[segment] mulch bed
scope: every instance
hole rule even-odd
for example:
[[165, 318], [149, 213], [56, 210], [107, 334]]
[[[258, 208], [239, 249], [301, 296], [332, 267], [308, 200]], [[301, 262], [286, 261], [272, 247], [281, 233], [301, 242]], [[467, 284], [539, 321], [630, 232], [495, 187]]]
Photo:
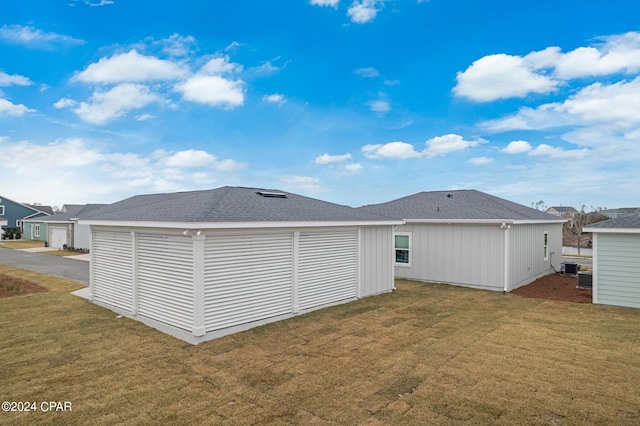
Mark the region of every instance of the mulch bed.
[[511, 293], [525, 297], [574, 302], [575, 303], [592, 303], [592, 290], [577, 288], [577, 277], [569, 275], [555, 274], [550, 274], [537, 280], [530, 284], [514, 290]]
[[35, 283], [30, 281], [1, 274], [0, 275], [0, 298], [5, 298], [43, 292], [47, 292], [48, 289]]

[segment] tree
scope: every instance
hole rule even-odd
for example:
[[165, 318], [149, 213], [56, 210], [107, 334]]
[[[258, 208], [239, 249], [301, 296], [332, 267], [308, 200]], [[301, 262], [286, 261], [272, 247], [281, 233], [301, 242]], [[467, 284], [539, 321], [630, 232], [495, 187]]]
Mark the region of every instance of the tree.
[[531, 203], [532, 208], [534, 208], [541, 211], [546, 211], [547, 209], [548, 208], [543, 200], [540, 200], [540, 201], [533, 203]]
[[585, 209], [586, 205], [582, 204], [579, 209], [575, 208], [579, 212], [574, 215], [573, 222], [573, 227], [567, 228], [569, 233], [575, 237], [578, 253], [580, 256], [580, 250], [583, 244], [585, 238], [582, 229], [590, 224], [609, 219], [598, 211], [590, 212], [586, 212]]

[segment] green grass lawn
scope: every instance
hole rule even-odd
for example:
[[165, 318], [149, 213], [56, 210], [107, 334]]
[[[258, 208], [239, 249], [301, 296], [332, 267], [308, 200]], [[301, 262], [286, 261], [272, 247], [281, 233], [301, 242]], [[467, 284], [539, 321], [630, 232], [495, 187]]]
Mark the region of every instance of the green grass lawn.
[[621, 424], [635, 425], [640, 422], [640, 310], [529, 299], [513, 295], [442, 285], [397, 281], [397, 291], [320, 311], [193, 346], [68, 294], [80, 285], [60, 279], [0, 265], [0, 274], [18, 276], [49, 288], [49, 292], [0, 299], [0, 398], [4, 401], [71, 401], [72, 412], [0, 412], [0, 424], [243, 424], [346, 424], [350, 425], [415, 424], [538, 424], [542, 425]]

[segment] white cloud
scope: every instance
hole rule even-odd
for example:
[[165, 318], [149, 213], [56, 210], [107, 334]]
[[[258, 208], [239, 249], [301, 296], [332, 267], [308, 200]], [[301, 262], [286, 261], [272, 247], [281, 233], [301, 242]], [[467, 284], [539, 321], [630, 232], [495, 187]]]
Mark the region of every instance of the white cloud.
[[74, 111], [85, 121], [96, 124], [104, 124], [113, 119], [123, 116], [129, 111], [141, 108], [153, 102], [161, 102], [162, 100], [159, 96], [149, 90], [148, 86], [129, 83], [124, 83], [114, 87], [107, 91], [95, 91], [88, 102], [81, 102]]
[[138, 121], [145, 121], [153, 119], [157, 118], [156, 117], [156, 116], [152, 114], [145, 113], [143, 114], [138, 115], [134, 118]]
[[368, 102], [367, 103], [367, 104], [372, 111], [380, 113], [385, 113], [390, 111], [391, 109], [389, 102], [382, 100], [372, 100]]
[[425, 141], [425, 148], [421, 151], [416, 150], [414, 146], [405, 142], [397, 141], [384, 144], [371, 144], [365, 145], [362, 149], [363, 154], [368, 158], [373, 159], [385, 158], [396, 159], [402, 159], [422, 157], [432, 157], [466, 150], [467, 148], [474, 147], [482, 143], [486, 143], [484, 139], [479, 139], [471, 141], [464, 140], [461, 135], [453, 134], [442, 135]]
[[310, 0], [310, 4], [312, 5], [323, 6], [337, 7], [339, 3], [339, 0]]
[[584, 157], [590, 153], [589, 149], [583, 149], [565, 150], [559, 147], [554, 147], [550, 145], [546, 144], [539, 144], [536, 148], [529, 152], [529, 155], [536, 156], [545, 156], [553, 158], [563, 158], [576, 159], [580, 157]]
[[530, 93], [547, 93], [555, 90], [559, 83], [548, 76], [537, 74], [523, 57], [500, 54], [496, 54], [483, 57], [476, 61], [466, 70], [457, 74], [457, 84], [453, 90], [456, 95], [480, 102], [484, 102], [513, 97], [524, 97]]
[[426, 141], [426, 147], [422, 154], [430, 157], [447, 154], [459, 151], [463, 151], [469, 148], [487, 142], [482, 139], [471, 141], [464, 140], [462, 136], [455, 134], [448, 134], [443, 136], [435, 137]]
[[272, 94], [263, 96], [263, 100], [266, 102], [270, 103], [274, 103], [280, 105], [281, 105], [287, 102], [287, 101], [284, 96], [284, 95], [276, 93]]
[[528, 141], [519, 140], [517, 141], [512, 141], [504, 148], [500, 151], [509, 154], [519, 154], [526, 153], [532, 150], [532, 148]]
[[351, 21], [357, 23], [361, 24], [366, 23], [372, 21], [376, 17], [378, 10], [378, 4], [381, 3], [379, 0], [354, 0], [354, 1], [347, 11], [347, 15], [351, 18]]
[[199, 73], [207, 75], [221, 75], [219, 74], [238, 72], [242, 71], [242, 65], [235, 63], [231, 63], [228, 56], [219, 56], [221, 57], [216, 57], [210, 60], [200, 69]]
[[374, 159], [386, 158], [397, 159], [402, 159], [420, 157], [421, 153], [416, 151], [413, 145], [399, 141], [382, 144], [368, 144], [362, 147], [362, 152], [367, 158]]
[[69, 98], [62, 98], [53, 104], [54, 108], [59, 109], [67, 108], [75, 106], [78, 103], [74, 100]]
[[57, 47], [80, 45], [84, 44], [84, 41], [69, 36], [45, 32], [32, 26], [10, 25], [5, 25], [0, 28], [0, 39], [12, 44], [16, 44], [31, 48], [38, 48], [47, 49]]
[[493, 164], [494, 160], [490, 158], [482, 156], [483, 157], [476, 157], [469, 160], [468, 162], [472, 164], [481, 166], [486, 165]]
[[99, 7], [103, 6], [110, 5], [114, 4], [114, 1], [110, 0], [98, 0], [98, 2], [97, 3], [93, 1], [89, 0], [84, 0], [84, 3], [92, 7]]
[[109, 58], [103, 57], [96, 63], [91, 64], [83, 71], [75, 75], [73, 80], [78, 81], [92, 83], [144, 82], [158, 80], [172, 80], [180, 78], [186, 75], [187, 71], [181, 66], [173, 62], [139, 54], [135, 49], [128, 52], [115, 55]]
[[363, 68], [355, 69], [354, 73], [364, 78], [374, 78], [380, 76], [380, 72], [376, 69], [371, 67], [367, 67]]
[[183, 82], [176, 85], [176, 89], [183, 94], [184, 99], [195, 102], [216, 106], [228, 108], [232, 108], [243, 105], [244, 101], [244, 82], [241, 80], [229, 80], [217, 75], [196, 75]]
[[623, 81], [608, 85], [600, 83], [595, 83], [582, 89], [563, 102], [544, 104], [535, 109], [523, 107], [516, 114], [503, 118], [480, 123], [480, 127], [488, 131], [498, 132], [518, 129], [523, 130], [538, 130], [572, 125], [582, 126], [603, 125], [616, 128], [626, 128], [640, 125], [640, 76], [631, 81]]
[[[3, 166], [7, 172], [5, 184], [11, 187], [20, 187], [20, 198], [55, 205], [66, 203], [111, 202], [137, 194], [202, 189], [202, 185], [208, 185], [245, 166], [231, 159], [219, 160], [213, 154], [196, 150], [188, 150], [170, 153], [161, 150], [148, 153], [108, 152], [103, 145], [97, 145], [82, 139], [63, 139], [44, 144], [38, 144], [27, 141], [13, 142], [0, 137], [0, 150], [15, 160]], [[40, 182], [36, 186], [26, 187], [20, 185], [26, 178]], [[33, 168], [34, 161], [49, 165], [45, 168]], [[198, 168], [187, 161], [193, 158], [198, 164]], [[42, 199], [44, 193], [51, 198]]]
[[177, 57], [186, 56], [190, 51], [191, 45], [195, 43], [195, 38], [192, 36], [182, 36], [176, 33], [175, 33], [168, 37], [169, 38], [164, 39], [159, 42], [163, 46], [162, 51], [173, 57]]
[[340, 155], [336, 155], [324, 154], [316, 157], [315, 162], [317, 164], [324, 164], [341, 163], [352, 159], [352, 155], [349, 153]]
[[33, 84], [29, 78], [16, 74], [10, 75], [0, 71], [0, 86], [10, 86], [14, 85], [21, 86], [28, 86]]
[[5, 115], [13, 116], [18, 117], [30, 112], [35, 112], [35, 110], [29, 108], [22, 104], [15, 104], [5, 99], [0, 98], [0, 116]]

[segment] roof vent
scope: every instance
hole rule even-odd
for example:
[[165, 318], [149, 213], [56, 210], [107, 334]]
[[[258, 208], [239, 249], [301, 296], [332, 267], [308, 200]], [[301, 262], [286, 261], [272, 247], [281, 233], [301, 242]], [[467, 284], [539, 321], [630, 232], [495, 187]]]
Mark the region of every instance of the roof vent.
[[260, 191], [259, 191], [256, 193], [262, 196], [262, 197], [273, 198], [287, 198], [286, 194], [284, 193], [278, 192]]
[[449, 194], [451, 193], [447, 194], [447, 198], [453, 198], [453, 194]]

